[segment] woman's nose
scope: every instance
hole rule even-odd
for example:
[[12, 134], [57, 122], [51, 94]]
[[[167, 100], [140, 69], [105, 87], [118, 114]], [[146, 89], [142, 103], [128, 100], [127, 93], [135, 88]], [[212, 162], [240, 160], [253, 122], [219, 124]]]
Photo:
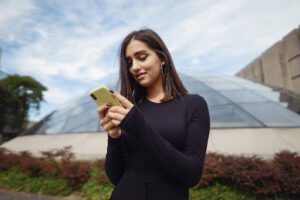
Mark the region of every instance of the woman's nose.
[[141, 70], [139, 69], [141, 68], [139, 63], [137, 61], [133, 61], [132, 65], [132, 69], [135, 71]]

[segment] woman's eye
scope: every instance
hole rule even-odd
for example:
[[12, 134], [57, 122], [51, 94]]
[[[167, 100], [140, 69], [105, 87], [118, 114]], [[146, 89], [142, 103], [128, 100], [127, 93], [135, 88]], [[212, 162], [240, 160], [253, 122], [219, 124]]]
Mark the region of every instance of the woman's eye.
[[[139, 57], [139, 60], [144, 61], [146, 60], [148, 56], [143, 56], [145, 57]], [[131, 67], [132, 64], [131, 61], [127, 61], [127, 66], [130, 67]]]
[[147, 56], [139, 58], [144, 61], [145, 59], [146, 61]]

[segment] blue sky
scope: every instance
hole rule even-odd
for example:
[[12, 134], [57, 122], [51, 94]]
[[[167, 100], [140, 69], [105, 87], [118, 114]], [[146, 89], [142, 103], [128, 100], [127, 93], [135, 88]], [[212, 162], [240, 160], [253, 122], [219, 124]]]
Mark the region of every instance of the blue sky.
[[30, 120], [38, 120], [57, 107], [74, 96], [82, 94], [87, 90], [98, 85], [102, 79], [118, 72], [118, 65], [117, 54], [120, 43], [124, 36], [133, 30], [145, 27], [152, 28], [163, 38], [171, 53], [176, 67], [179, 72], [198, 74], [218, 73], [222, 74], [233, 75], [272, 45], [288, 33], [299, 26], [300, 18], [300, 1], [294, 0], [230, 0], [226, 1], [210, 0], [163, 1], [159, 0], [135, 1], [118, 0], [96, 1], [83, 0], [79, 1], [71, 0], [58, 1], [10, 0], [0, 0], [0, 46], [3, 51], [1, 59], [1, 67], [10, 74], [30, 75], [46, 86], [49, 90], [44, 93], [46, 101], [42, 105], [40, 113], [31, 112]]

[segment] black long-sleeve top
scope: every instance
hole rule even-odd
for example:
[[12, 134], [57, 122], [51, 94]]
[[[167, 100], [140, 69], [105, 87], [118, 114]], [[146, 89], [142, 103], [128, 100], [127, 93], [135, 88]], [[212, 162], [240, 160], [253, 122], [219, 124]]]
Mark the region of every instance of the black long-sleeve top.
[[188, 188], [196, 185], [201, 179], [206, 152], [210, 128], [210, 118], [207, 104], [204, 98], [197, 94], [188, 94], [180, 98], [177, 98], [168, 102], [156, 103], [144, 98], [142, 102], [132, 107], [119, 126], [122, 132], [121, 136], [115, 139], [108, 136], [108, 144], [105, 164], [105, 168], [107, 175], [112, 183], [116, 186], [112, 194], [111, 200], [120, 199], [169, 199], [179, 200], [188, 199]]

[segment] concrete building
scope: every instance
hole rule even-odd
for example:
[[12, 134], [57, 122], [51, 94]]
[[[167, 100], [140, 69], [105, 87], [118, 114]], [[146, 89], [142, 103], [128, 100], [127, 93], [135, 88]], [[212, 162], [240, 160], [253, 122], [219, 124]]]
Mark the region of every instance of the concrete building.
[[253, 81], [259, 83], [266, 85], [278, 90], [285, 90], [296, 94], [300, 94], [300, 27], [293, 30], [251, 62], [241, 70], [235, 74], [236, 75]]

